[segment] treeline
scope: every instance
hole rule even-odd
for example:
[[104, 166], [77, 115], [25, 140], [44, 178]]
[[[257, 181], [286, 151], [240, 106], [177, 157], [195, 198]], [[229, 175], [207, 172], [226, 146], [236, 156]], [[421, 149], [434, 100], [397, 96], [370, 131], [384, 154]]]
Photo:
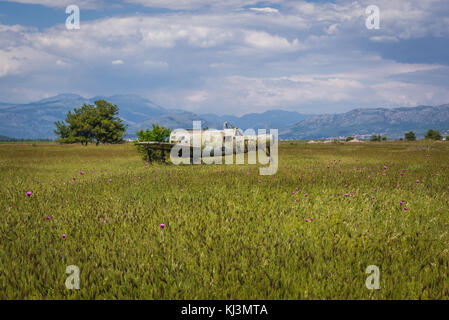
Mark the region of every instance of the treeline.
[[[426, 140], [442, 141], [443, 140], [443, 136], [441, 134], [438, 130], [430, 129], [429, 129], [425, 135], [424, 138]], [[413, 131], [410, 131], [404, 134], [404, 138], [400, 138], [399, 140], [404, 141], [415, 141], [417, 140], [416, 135]], [[371, 141], [375, 142], [380, 141], [385, 141], [387, 140], [387, 136], [375, 135], [373, 135], [370, 140]], [[446, 141], [449, 141], [449, 136], [446, 136]], [[348, 138], [353, 138], [348, 136], [347, 140], [348, 142]]]
[[[443, 140], [443, 136], [441, 134], [438, 130], [430, 129], [429, 129], [426, 134], [425, 133], [424, 139], [428, 140], [432, 140], [439, 141]], [[410, 131], [406, 133], [405, 132], [404, 139], [400, 139], [402, 140], [409, 141], [417, 141], [415, 133], [412, 131]], [[446, 140], [449, 141], [449, 136], [446, 136]]]
[[36, 139], [31, 139], [17, 138], [13, 138], [2, 136], [0, 136], [0, 142], [21, 142], [19, 143], [28, 142], [51, 142], [55, 140], [49, 139], [40, 139], [42, 138]]
[[[444, 140], [444, 139], [440, 132], [437, 130], [429, 129], [425, 135], [424, 139], [427, 140], [431, 140], [438, 141]], [[404, 134], [404, 138], [403, 138], [398, 139], [401, 141], [415, 141], [417, 140], [416, 135], [413, 131], [410, 131]], [[372, 135], [370, 139], [371, 142], [377, 142], [386, 141], [388, 140], [387, 136], [376, 135]], [[353, 141], [355, 139], [353, 136], [349, 136], [344, 140], [347, 142]], [[449, 142], [449, 136], [446, 136], [445, 140]]]

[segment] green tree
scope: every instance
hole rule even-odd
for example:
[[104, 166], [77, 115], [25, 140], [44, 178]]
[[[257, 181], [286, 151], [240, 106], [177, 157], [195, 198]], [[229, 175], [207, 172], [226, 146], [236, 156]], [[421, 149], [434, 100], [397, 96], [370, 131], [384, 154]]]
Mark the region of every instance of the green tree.
[[354, 140], [354, 137], [350, 136], [346, 138], [345, 141], [348, 142]]
[[408, 141], [416, 141], [416, 136], [414, 132], [412, 131], [405, 133], [405, 140]]
[[126, 127], [118, 116], [118, 107], [109, 103], [104, 100], [99, 100], [95, 102], [96, 106], [96, 116], [93, 129], [95, 139], [97, 145], [100, 143], [120, 143], [123, 139], [123, 134], [125, 133]]
[[387, 141], [387, 136], [382, 136], [382, 141]]
[[382, 139], [380, 135], [372, 135], [371, 139], [370, 140], [370, 141], [374, 141], [374, 142], [378, 141], [382, 141], [380, 140]]
[[428, 130], [425, 136], [425, 139], [434, 140], [442, 140], [443, 137], [442, 136], [439, 131], [431, 129], [429, 130]]
[[[162, 126], [158, 124], [152, 124], [152, 129], [141, 130], [136, 133], [138, 138], [138, 142], [145, 142], [149, 141], [164, 142], [170, 137], [171, 130]], [[145, 146], [137, 145], [137, 150], [142, 154], [144, 159], [151, 161], [158, 160], [163, 158], [161, 153], [165, 151], [159, 150], [158, 151], [151, 149], [147, 149]]]
[[58, 141], [62, 143], [80, 143], [84, 145], [95, 142], [97, 146], [100, 143], [118, 143], [122, 142], [126, 127], [118, 116], [118, 107], [103, 100], [97, 100], [94, 105], [89, 105], [85, 104], [80, 108], [76, 108], [72, 111], [68, 112], [65, 122], [61, 121], [55, 122], [56, 128], [55, 133], [59, 136]]
[[152, 124], [152, 129], [141, 130], [136, 133], [140, 142], [147, 141], [155, 141], [162, 142], [167, 141], [170, 135], [171, 131], [170, 129], [164, 127], [159, 125], [160, 124]]

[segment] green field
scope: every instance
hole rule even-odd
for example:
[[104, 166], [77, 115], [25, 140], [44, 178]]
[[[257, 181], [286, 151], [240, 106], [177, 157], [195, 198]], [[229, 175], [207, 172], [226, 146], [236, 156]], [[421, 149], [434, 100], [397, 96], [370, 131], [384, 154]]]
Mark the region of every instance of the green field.
[[[166, 164], [146, 165], [131, 144], [106, 146], [52, 145], [0, 145], [0, 299], [282, 299], [449, 299], [449, 143], [399, 142], [352, 144], [313, 144], [284, 142], [279, 147], [279, 170], [274, 176], [258, 176], [258, 165], [209, 165], [177, 166]], [[80, 290], [68, 290], [65, 286], [67, 265], [77, 265], [80, 269]], [[380, 290], [368, 290], [365, 285], [369, 264], [380, 268]]]

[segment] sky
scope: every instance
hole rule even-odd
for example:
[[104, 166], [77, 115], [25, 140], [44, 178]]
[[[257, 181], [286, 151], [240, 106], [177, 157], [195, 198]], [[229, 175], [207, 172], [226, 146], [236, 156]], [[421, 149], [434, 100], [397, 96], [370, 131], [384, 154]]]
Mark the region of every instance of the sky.
[[[248, 0], [130, 0], [120, 1], [90, 0], [0, 0], [0, 102], [30, 102], [63, 93], [75, 93], [87, 97], [121, 94], [138, 94], [166, 108], [182, 109], [200, 114], [207, 113], [242, 115], [248, 113], [280, 109], [308, 114], [339, 113], [359, 108], [437, 105], [449, 103], [449, 0], [355, 0], [315, 1], [283, 0], [264, 1]], [[67, 5], [77, 5], [80, 11], [80, 28], [70, 30], [66, 27]], [[379, 29], [367, 28], [366, 21], [372, 12], [365, 12], [370, 4], [379, 7]]]

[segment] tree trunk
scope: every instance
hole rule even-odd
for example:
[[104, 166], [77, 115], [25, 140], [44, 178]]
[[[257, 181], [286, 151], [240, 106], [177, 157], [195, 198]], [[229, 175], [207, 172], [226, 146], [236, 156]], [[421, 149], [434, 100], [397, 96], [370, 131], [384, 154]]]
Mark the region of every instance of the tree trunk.
[[151, 160], [150, 157], [150, 151], [148, 147], [146, 148], [147, 156], [147, 161], [149, 164]]

